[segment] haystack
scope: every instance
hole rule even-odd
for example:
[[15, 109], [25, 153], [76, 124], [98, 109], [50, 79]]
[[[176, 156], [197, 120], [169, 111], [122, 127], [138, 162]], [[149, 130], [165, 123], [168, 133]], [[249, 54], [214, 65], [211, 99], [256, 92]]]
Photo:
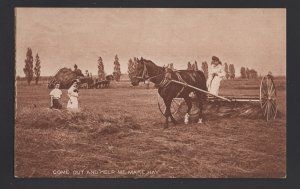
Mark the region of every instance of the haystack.
[[60, 83], [60, 88], [65, 89], [69, 88], [71, 85], [73, 80], [78, 79], [76, 78], [82, 77], [84, 76], [81, 71], [82, 70], [78, 69], [75, 71], [73, 71], [69, 68], [62, 68], [55, 74], [54, 78], [50, 81], [48, 86], [49, 88], [53, 88], [55, 83], [57, 82]]

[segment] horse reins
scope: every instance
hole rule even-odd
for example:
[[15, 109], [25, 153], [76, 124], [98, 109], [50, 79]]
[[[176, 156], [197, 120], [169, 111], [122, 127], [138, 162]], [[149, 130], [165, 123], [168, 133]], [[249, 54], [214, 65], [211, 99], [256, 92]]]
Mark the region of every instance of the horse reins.
[[[151, 79], [157, 77], [161, 75], [165, 74], [167, 73], [160, 74], [155, 76], [149, 77], [147, 68], [145, 64], [144, 63], [144, 67], [143, 71], [142, 76], [135, 76], [135, 78], [142, 79], [143, 81]], [[166, 77], [164, 77], [161, 82], [157, 85], [155, 86], [160, 87], [166, 87], [172, 82], [172, 78], [171, 80]], [[178, 72], [174, 72], [176, 75], [179, 81], [183, 83], [187, 83], [185, 81]], [[182, 93], [185, 88], [185, 86], [183, 86], [181, 90], [177, 93], [176, 97], [177, 97]]]

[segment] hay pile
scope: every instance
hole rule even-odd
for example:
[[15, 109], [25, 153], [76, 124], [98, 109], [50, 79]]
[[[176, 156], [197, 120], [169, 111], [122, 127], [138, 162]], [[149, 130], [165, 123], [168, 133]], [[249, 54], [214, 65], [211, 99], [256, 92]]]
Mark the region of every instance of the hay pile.
[[117, 115], [105, 113], [97, 113], [89, 109], [84, 109], [79, 112], [74, 112], [66, 110], [55, 110], [47, 108], [24, 108], [17, 114], [16, 121], [16, 125], [22, 125], [23, 128], [50, 129], [65, 129], [73, 131], [84, 132], [92, 133], [92, 137], [97, 137], [101, 135], [112, 134], [122, 132], [127, 132], [130, 130], [136, 130], [140, 129], [140, 125], [135, 122], [131, 116], [125, 113]]
[[49, 88], [53, 88], [55, 83], [58, 82], [60, 83], [60, 88], [65, 89], [69, 88], [71, 86], [71, 82], [79, 77], [83, 77], [84, 76], [81, 71], [82, 70], [78, 69], [75, 71], [73, 71], [69, 68], [62, 68], [56, 73], [54, 77], [50, 82], [48, 86]]

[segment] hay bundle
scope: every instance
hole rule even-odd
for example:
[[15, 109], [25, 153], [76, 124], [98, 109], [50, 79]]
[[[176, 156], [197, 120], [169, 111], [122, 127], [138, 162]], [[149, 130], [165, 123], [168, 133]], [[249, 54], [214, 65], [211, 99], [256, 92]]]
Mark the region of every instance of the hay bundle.
[[55, 83], [58, 82], [60, 83], [60, 88], [65, 89], [70, 87], [72, 83], [72, 81], [80, 77], [84, 76], [81, 71], [82, 70], [78, 69], [75, 71], [73, 71], [69, 68], [63, 68], [59, 70], [54, 77], [50, 82], [48, 86], [49, 88], [53, 88]]

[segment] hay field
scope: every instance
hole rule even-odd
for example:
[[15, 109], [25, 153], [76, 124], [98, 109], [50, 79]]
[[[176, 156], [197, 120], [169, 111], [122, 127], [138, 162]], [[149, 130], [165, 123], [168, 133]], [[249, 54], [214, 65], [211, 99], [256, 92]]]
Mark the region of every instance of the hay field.
[[[128, 178], [229, 178], [284, 178], [286, 174], [286, 143], [285, 78], [280, 78], [275, 80], [278, 89], [278, 106], [280, 113], [276, 120], [268, 123], [260, 118], [230, 117], [216, 117], [215, 112], [206, 111], [206, 120], [204, 124], [192, 124], [186, 125], [181, 122], [175, 126], [171, 123], [169, 129], [163, 129], [164, 119], [157, 107], [157, 90], [152, 88], [148, 89], [142, 87], [132, 88], [128, 82], [121, 82], [113, 85], [112, 89], [91, 89], [81, 90], [79, 101], [81, 108], [81, 112], [73, 113], [66, 110], [58, 111], [49, 109], [49, 96], [50, 91], [45, 84], [28, 86], [21, 82], [17, 83], [16, 98], [15, 145], [15, 177], [57, 177]], [[258, 94], [259, 80], [237, 80], [233, 81], [222, 81], [221, 88], [221, 95]], [[63, 90], [62, 104], [66, 108], [67, 100], [66, 90]]]

